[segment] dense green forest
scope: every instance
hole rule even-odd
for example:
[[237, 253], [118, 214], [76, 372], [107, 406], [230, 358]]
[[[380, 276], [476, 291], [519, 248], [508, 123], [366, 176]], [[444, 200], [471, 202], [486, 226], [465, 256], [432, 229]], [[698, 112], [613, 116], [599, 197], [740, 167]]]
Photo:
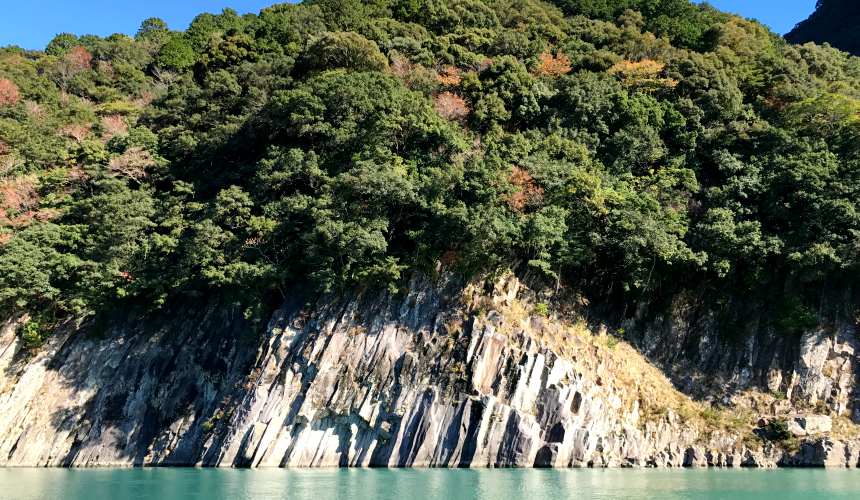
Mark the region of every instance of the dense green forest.
[[553, 289], [575, 290], [607, 304], [648, 304], [689, 289], [707, 293], [715, 302], [779, 295], [787, 318], [806, 318], [824, 285], [854, 283], [860, 260], [860, 60], [830, 47], [790, 44], [761, 25], [685, 0], [309, 0], [300, 5], [275, 5], [255, 15], [200, 14], [185, 32], [171, 31], [159, 18], [144, 21], [135, 37], [59, 35], [42, 51], [0, 48], [0, 309], [30, 312], [40, 325], [134, 307], [154, 310], [174, 303], [215, 298], [240, 304], [253, 319], [297, 287], [321, 292], [359, 286], [400, 287], [411, 273], [446, 268], [468, 276], [512, 267]]
[[815, 12], [806, 20], [798, 24], [786, 37], [791, 43], [798, 43], [815, 42], [821, 44], [827, 43], [835, 47], [856, 55], [860, 55], [860, 3], [856, 0], [818, 0]]

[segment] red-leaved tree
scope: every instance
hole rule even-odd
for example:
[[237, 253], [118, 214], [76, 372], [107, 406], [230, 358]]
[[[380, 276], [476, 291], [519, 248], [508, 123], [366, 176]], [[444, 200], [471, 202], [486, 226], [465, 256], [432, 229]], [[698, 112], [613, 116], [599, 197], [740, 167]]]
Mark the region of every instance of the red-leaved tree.
[[445, 119], [455, 121], [464, 119], [469, 115], [470, 111], [468, 104], [463, 98], [458, 95], [451, 92], [444, 92], [434, 97], [434, 106], [437, 112]]
[[75, 70], [81, 71], [92, 68], [91, 67], [93, 56], [87, 49], [81, 46], [77, 46], [73, 48], [66, 54], [65, 59]]
[[5, 79], [0, 79], [0, 106], [11, 106], [17, 104], [20, 99], [20, 95], [18, 87], [11, 80]]
[[55, 70], [55, 77], [58, 84], [64, 92], [67, 88], [69, 81], [78, 74], [91, 68], [93, 56], [85, 47], [77, 46], [69, 50], [61, 60], [57, 64]]

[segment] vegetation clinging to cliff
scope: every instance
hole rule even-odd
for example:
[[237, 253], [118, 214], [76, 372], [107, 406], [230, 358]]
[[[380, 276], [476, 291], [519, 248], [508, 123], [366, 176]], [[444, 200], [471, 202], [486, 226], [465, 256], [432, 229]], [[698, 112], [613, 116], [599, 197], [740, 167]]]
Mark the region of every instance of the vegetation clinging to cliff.
[[831, 278], [854, 279], [860, 246], [860, 60], [831, 48], [789, 45], [761, 25], [681, 0], [609, 2], [601, 0], [373, 0], [320, 0], [272, 6], [257, 15], [201, 14], [185, 32], [170, 31], [159, 19], [146, 20], [135, 38], [60, 35], [41, 53], [6, 47], [0, 57], [0, 305], [56, 317], [97, 314], [130, 303], [157, 307], [176, 297], [222, 296], [254, 308], [300, 281], [324, 290], [361, 284], [395, 285], [406, 272], [440, 261], [470, 273], [515, 264], [551, 280], [615, 301], [643, 301], [690, 287], [747, 293], [772, 288], [810, 291]]

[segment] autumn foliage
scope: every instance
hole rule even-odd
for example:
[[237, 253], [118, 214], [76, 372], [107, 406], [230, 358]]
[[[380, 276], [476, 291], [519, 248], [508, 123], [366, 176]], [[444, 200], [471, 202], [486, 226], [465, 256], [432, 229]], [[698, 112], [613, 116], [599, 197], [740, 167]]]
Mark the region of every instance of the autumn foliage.
[[396, 76], [402, 79], [408, 76], [414, 69], [414, 64], [410, 62], [407, 58], [400, 55], [394, 55], [391, 59], [389, 70]]
[[524, 211], [527, 207], [539, 204], [543, 200], [544, 190], [535, 181], [531, 174], [526, 170], [517, 166], [513, 166], [511, 172], [507, 180], [517, 189], [514, 193], [508, 196], [507, 203], [514, 210], [518, 212]]
[[74, 69], [81, 71], [88, 69], [91, 67], [93, 56], [88, 50], [81, 46], [78, 46], [73, 48], [66, 54], [65, 59], [70, 65]]
[[460, 85], [462, 78], [460, 74], [460, 70], [455, 67], [448, 66], [442, 69], [439, 73], [437, 78], [438, 82], [442, 85], [451, 87]]
[[0, 227], [5, 226], [17, 226], [26, 225], [26, 221], [33, 218], [34, 211], [38, 206], [38, 196], [36, 190], [36, 186], [35, 179], [31, 177], [20, 177], [0, 181]]
[[69, 124], [60, 130], [61, 135], [74, 139], [79, 142], [84, 140], [89, 134], [91, 130], [90, 125], [86, 124]]
[[110, 115], [101, 118], [101, 128], [105, 139], [109, 139], [118, 135], [125, 135], [128, 131], [128, 126], [122, 115]]
[[572, 70], [570, 58], [562, 52], [554, 55], [548, 52], [544, 52], [540, 54], [538, 63], [535, 72], [538, 76], [557, 77], [568, 73]]
[[639, 61], [624, 60], [613, 65], [608, 71], [611, 74], [619, 77], [625, 86], [634, 88], [639, 90], [652, 91], [662, 89], [674, 88], [679, 83], [675, 80], [664, 76], [665, 64], [659, 61], [648, 59], [644, 59]]
[[444, 92], [434, 96], [434, 106], [439, 115], [448, 120], [461, 120], [467, 117], [470, 112], [469, 106], [464, 99], [460, 96], [451, 92]]
[[150, 153], [144, 149], [140, 148], [129, 148], [126, 152], [119, 156], [112, 158], [109, 165], [110, 171], [117, 175], [139, 182], [147, 176], [147, 168], [152, 167], [155, 163]]
[[3, 78], [0, 81], [0, 106], [11, 106], [17, 104], [20, 99], [20, 95], [18, 87], [10, 80]]

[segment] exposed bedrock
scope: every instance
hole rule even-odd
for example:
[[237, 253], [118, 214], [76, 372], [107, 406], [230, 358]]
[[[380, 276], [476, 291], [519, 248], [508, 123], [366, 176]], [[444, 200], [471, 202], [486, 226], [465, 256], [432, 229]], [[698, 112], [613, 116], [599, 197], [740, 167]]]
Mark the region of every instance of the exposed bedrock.
[[[627, 343], [536, 314], [521, 299], [521, 284], [512, 278], [501, 281], [491, 293], [475, 287], [437, 286], [416, 278], [404, 295], [380, 293], [325, 299], [310, 308], [288, 303], [273, 315], [264, 336], [250, 334], [234, 311], [214, 307], [169, 321], [127, 322], [98, 339], [69, 327], [62, 328], [37, 355], [25, 355], [11, 320], [0, 329], [0, 466], [95, 466], [182, 465], [258, 467], [355, 466], [510, 467], [719, 466], [858, 466], [860, 445], [855, 436], [831, 436], [812, 415], [798, 425], [806, 434], [795, 437], [793, 449], [770, 443], [754, 446], [750, 438], [757, 414], [735, 427], [722, 424], [725, 418], [676, 390], [665, 376]], [[804, 339], [797, 368], [774, 367], [794, 392], [815, 397], [848, 416], [857, 403], [853, 397], [856, 335], [846, 329]], [[645, 339], [651, 355], [681, 330], [655, 330]]]

